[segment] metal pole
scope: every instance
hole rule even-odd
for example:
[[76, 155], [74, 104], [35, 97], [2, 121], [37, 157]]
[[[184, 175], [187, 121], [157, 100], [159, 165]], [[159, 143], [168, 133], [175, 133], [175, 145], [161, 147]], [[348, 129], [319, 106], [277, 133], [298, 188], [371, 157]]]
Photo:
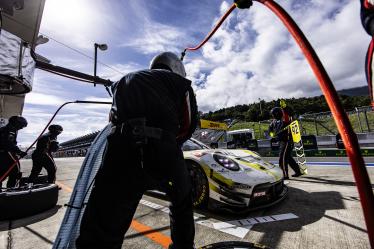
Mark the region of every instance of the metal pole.
[[367, 114], [367, 110], [364, 110], [364, 115], [367, 127], [369, 133], [370, 131], [371, 133], [371, 131], [368, 119]]
[[299, 119], [295, 119], [298, 120], [301, 134], [304, 135], [306, 135], [304, 128], [303, 130], [303, 125], [301, 120]]
[[360, 112], [358, 108], [356, 106], [355, 108], [356, 112], [359, 124], [359, 127], [362, 134], [363, 132], [363, 130], [360, 117]]
[[96, 83], [97, 69], [97, 52], [98, 44], [95, 43], [94, 46], [94, 51], [95, 49], [94, 56], [94, 87], [96, 87]]
[[261, 116], [263, 114], [261, 102], [261, 99], [259, 97], [259, 102], [260, 110]]
[[22, 66], [23, 52], [24, 42], [21, 41], [20, 46], [19, 54], [18, 63], [18, 77], [22, 77]]
[[314, 116], [314, 119], [315, 131], [317, 137], [319, 135], [318, 130], [317, 121], [316, 120], [316, 116]]
[[346, 113], [345, 112], [335, 88], [331, 80], [318, 56], [306, 37], [292, 18], [282, 7], [272, 0], [255, 0], [267, 6], [275, 15], [277, 15], [297, 42], [309, 63], [314, 73], [318, 80], [320, 87], [332, 113], [339, 132], [341, 134], [352, 168], [360, 199], [367, 228], [369, 240], [372, 248], [374, 248], [374, 196], [370, 180], [360, 149], [357, 137], [354, 132], [351, 124]]
[[[260, 139], [262, 135], [261, 124], [260, 120], [258, 123], [259, 127], [259, 137], [256, 139]], [[253, 139], [255, 139], [254, 137]]]

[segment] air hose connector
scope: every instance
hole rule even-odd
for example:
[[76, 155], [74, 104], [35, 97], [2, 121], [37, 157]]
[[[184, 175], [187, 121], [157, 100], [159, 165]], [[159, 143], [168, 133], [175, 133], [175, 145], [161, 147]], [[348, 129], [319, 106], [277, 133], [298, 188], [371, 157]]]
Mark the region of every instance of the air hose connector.
[[253, 2], [252, 0], [234, 0], [234, 4], [235, 4], [237, 8], [242, 9], [248, 9], [252, 6]]

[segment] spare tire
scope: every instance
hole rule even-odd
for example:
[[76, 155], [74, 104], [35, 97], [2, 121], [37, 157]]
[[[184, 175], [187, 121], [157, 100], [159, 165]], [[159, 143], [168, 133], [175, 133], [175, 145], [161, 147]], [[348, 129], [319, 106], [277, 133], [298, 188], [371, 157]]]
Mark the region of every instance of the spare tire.
[[[46, 175], [40, 175], [35, 179], [34, 184], [47, 184], [48, 182], [48, 176]], [[19, 182], [19, 186], [21, 186], [21, 187], [28, 184], [29, 182], [29, 178], [27, 177], [22, 177]]]
[[42, 185], [35, 185], [30, 189], [26, 188], [12, 189], [8, 191], [0, 193], [0, 205], [1, 209], [0, 216], [0, 220], [9, 220], [18, 219], [37, 214], [52, 208], [57, 204], [58, 198], [58, 186], [55, 184], [44, 184]]

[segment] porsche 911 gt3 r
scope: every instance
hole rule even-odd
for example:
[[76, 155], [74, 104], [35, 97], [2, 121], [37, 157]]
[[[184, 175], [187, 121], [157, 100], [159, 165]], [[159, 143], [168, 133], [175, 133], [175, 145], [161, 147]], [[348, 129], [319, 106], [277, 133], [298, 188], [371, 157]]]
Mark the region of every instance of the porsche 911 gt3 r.
[[262, 159], [257, 153], [247, 150], [235, 149], [231, 150], [223, 149], [211, 149], [193, 138], [183, 144], [184, 156], [192, 178], [193, 186], [193, 198], [194, 206], [199, 207], [210, 205], [214, 207], [238, 209], [248, 210], [272, 205], [280, 201], [287, 195], [288, 191], [287, 187], [283, 184], [283, 174], [280, 168]]

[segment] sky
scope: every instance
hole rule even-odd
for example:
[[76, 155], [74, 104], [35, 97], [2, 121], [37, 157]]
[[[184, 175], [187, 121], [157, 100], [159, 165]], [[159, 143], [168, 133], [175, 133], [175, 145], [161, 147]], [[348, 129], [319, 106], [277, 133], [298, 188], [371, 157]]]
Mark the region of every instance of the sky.
[[[94, 42], [108, 44], [108, 51], [98, 51], [98, 76], [116, 81], [129, 72], [147, 68], [152, 57], [162, 51], [171, 51], [179, 54], [185, 47], [197, 45], [211, 29], [219, 18], [231, 5], [233, 1], [211, 0], [65, 0], [46, 0], [40, 31], [51, 39], [48, 43], [38, 46], [36, 52], [51, 60], [53, 64], [66, 67], [93, 75], [93, 66]], [[200, 51], [188, 53], [184, 60], [188, 78], [192, 80], [200, 112], [206, 112], [240, 104], [249, 104], [263, 100], [320, 95], [321, 91], [312, 71], [297, 45], [284, 26], [271, 11], [256, 1], [249, 10], [235, 10], [211, 40]], [[365, 85], [364, 66], [365, 53], [370, 39], [361, 26], [359, 15], [359, 0], [278, 0], [277, 2], [294, 18], [315, 49], [337, 89], [343, 89]], [[75, 81], [45, 72], [36, 69], [35, 73], [32, 92], [26, 95], [23, 114], [29, 122], [28, 127], [20, 131], [18, 138], [20, 144], [24, 146], [29, 145], [46, 124], [59, 105], [67, 101], [82, 100], [93, 100], [112, 101], [104, 87]], [[68, 106], [61, 111], [54, 122], [62, 125], [64, 129], [59, 140], [64, 141], [102, 129], [107, 123], [110, 106], [88, 105], [75, 105]]]

